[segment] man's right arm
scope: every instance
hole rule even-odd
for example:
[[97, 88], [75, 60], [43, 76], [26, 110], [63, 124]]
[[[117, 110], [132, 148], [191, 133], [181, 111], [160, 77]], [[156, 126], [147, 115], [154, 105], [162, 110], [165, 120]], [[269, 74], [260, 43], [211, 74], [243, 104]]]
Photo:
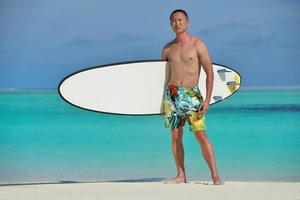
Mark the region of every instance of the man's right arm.
[[[165, 47], [164, 45], [163, 51], [162, 49], [161, 57], [163, 61], [168, 61], [168, 45], [169, 45], [168, 43]], [[168, 62], [165, 69], [165, 84], [168, 84], [170, 79], [170, 65]]]
[[[162, 51], [161, 55], [161, 59], [164, 61], [167, 61], [167, 59], [166, 46], [165, 46]], [[160, 115], [164, 115], [165, 114], [164, 107], [164, 99], [162, 99], [160, 113], [162, 114]], [[168, 77], [169, 79], [168, 74], [168, 68], [166, 65], [165, 80], [165, 86], [168, 82]], [[165, 93], [165, 88], [164, 91]], [[164, 93], [163, 96], [165, 95]]]
[[162, 60], [166, 61], [167, 59], [167, 51], [166, 53], [167, 49], [166, 51], [166, 46], [165, 46], [162, 51], [161, 56]]

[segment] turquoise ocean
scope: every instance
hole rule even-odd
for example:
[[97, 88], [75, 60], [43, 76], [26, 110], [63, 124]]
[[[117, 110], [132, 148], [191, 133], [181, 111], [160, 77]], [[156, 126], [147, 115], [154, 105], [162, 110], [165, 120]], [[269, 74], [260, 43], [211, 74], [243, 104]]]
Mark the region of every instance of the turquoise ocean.
[[[174, 177], [176, 173], [175, 163], [172, 155], [170, 130], [165, 128], [163, 117], [158, 115], [144, 116], [130, 116], [106, 114], [88, 111], [74, 107], [62, 100], [56, 90], [14, 90], [0, 92], [0, 184], [6, 184], [36, 182], [87, 182], [110, 181], [160, 181]], [[237, 93], [221, 102], [211, 106], [206, 116], [207, 124], [207, 134], [214, 148], [219, 175], [225, 181], [300, 181], [300, 88], [241, 88]], [[187, 180], [211, 181], [209, 169], [202, 155], [200, 147], [186, 123], [183, 139], [185, 154], [185, 164]]]

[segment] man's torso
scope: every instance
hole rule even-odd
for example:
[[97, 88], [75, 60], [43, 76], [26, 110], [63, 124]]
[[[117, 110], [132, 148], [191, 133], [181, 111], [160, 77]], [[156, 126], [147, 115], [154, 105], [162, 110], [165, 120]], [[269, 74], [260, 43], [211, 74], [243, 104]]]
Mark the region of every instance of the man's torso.
[[199, 76], [201, 68], [200, 67], [200, 62], [198, 54], [195, 46], [196, 38], [192, 37], [189, 42], [185, 43], [177, 44], [173, 41], [168, 44], [166, 48], [167, 52], [167, 59], [170, 63], [171, 71], [169, 83], [178, 86], [191, 87], [198, 86]]

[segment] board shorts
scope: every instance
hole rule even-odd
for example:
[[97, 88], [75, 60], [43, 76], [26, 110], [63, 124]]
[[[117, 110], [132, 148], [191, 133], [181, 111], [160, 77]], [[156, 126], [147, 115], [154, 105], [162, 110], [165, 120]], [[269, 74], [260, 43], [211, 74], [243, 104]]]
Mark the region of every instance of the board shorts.
[[164, 105], [165, 127], [168, 128], [175, 129], [185, 125], [186, 119], [188, 122], [190, 127], [190, 131], [197, 132], [195, 131], [206, 130], [205, 119], [205, 114], [198, 114], [198, 109], [203, 101], [203, 98], [200, 91], [198, 87], [188, 87], [176, 86], [169, 83], [165, 90], [164, 99]]

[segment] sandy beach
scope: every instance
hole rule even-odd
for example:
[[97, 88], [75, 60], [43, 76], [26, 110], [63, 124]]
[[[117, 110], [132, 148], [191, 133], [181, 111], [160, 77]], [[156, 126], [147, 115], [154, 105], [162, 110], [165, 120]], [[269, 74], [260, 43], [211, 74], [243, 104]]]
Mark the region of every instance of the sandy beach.
[[137, 183], [121, 182], [78, 183], [58, 184], [38, 184], [16, 185], [0, 186], [0, 195], [2, 200], [15, 200], [19, 199], [26, 200], [37, 199], [41, 200], [52, 199], [70, 199], [74, 200], [81, 199], [90, 200], [95, 199], [115, 200], [119, 199], [126, 200], [139, 200], [143, 199], [160, 200], [188, 199], [191, 200], [195, 199], [232, 200], [269, 200], [300, 200], [300, 182], [225, 182], [225, 185], [218, 186], [208, 182], [192, 181], [185, 184], [165, 184], [162, 182], [141, 182]]

